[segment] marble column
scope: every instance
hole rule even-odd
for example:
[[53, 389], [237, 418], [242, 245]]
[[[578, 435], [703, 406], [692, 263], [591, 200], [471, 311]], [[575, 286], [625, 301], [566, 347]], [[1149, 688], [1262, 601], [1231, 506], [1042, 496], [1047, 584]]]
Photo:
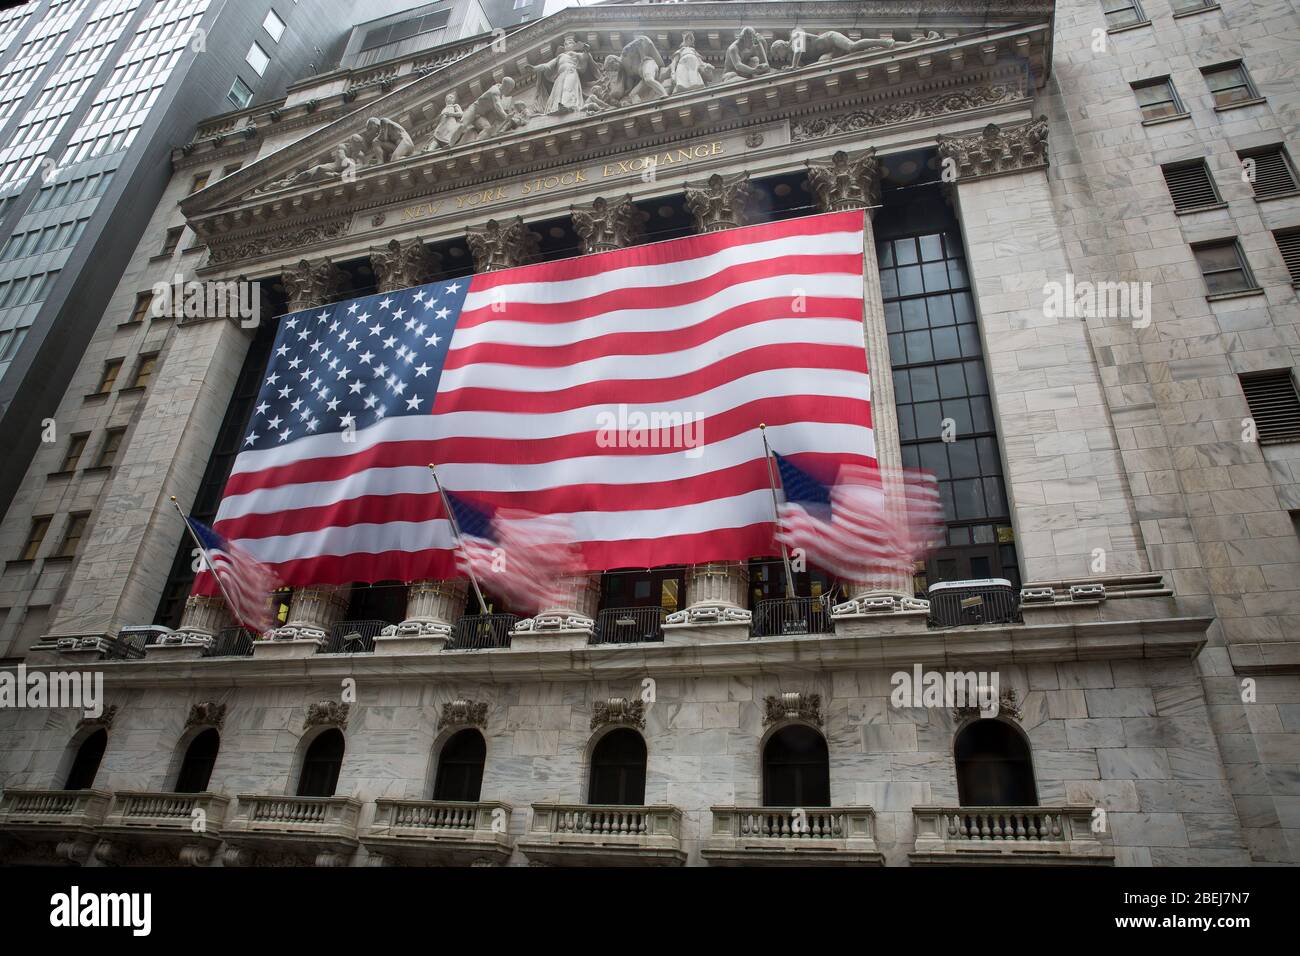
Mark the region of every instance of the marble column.
[[[440, 650], [451, 637], [454, 627], [464, 611], [466, 584], [461, 580], [418, 580], [407, 582], [407, 605], [404, 620], [398, 624], [385, 627], [375, 642], [376, 654], [433, 652]], [[384, 293], [409, 288], [426, 283], [441, 270], [441, 257], [416, 236], [407, 240], [393, 239], [384, 246], [370, 248], [370, 260], [376, 279], [377, 292]], [[430, 487], [430, 494], [437, 493]]]
[[[833, 155], [806, 160], [809, 187], [820, 210], [827, 213], [861, 209], [865, 211], [863, 272], [864, 290], [863, 330], [871, 385], [872, 426], [875, 450], [895, 522], [905, 522], [901, 476], [902, 459], [884, 309], [872, 220], [880, 202], [880, 166], [873, 147], [854, 151], [838, 150]], [[862, 580], [844, 581], [850, 600], [838, 608], [844, 613], [855, 613], [869, 601], [871, 607], [900, 607], [912, 600], [913, 588], [910, 573], [865, 574]]]
[[[692, 565], [687, 569], [686, 582], [688, 605], [665, 619], [667, 643], [672, 643], [671, 629], [681, 625], [715, 627], [728, 632], [727, 637], [741, 639], [747, 635], [752, 615], [747, 609], [748, 561], [720, 561]], [[754, 223], [756, 191], [749, 181], [748, 173], [742, 172], [728, 175], [714, 174], [703, 182], [685, 182], [685, 205], [694, 218], [697, 231], [705, 234]]]
[[539, 236], [530, 230], [521, 217], [502, 221], [490, 220], [482, 227], [467, 227], [466, 237], [477, 272], [487, 272], [524, 265], [534, 261], [539, 253]]
[[185, 643], [208, 643], [208, 639], [213, 638], [225, 628], [233, 626], [233, 619], [222, 597], [191, 594], [186, 601], [177, 632], [183, 634]]
[[334, 624], [343, 619], [348, 607], [350, 587], [346, 585], [313, 585], [293, 590], [285, 624], [270, 632], [273, 641], [307, 642], [319, 646], [325, 642]]
[[613, 199], [598, 197], [590, 204], [570, 207], [574, 228], [579, 237], [584, 255], [624, 248], [634, 245], [641, 241], [647, 214], [633, 203], [631, 194]]

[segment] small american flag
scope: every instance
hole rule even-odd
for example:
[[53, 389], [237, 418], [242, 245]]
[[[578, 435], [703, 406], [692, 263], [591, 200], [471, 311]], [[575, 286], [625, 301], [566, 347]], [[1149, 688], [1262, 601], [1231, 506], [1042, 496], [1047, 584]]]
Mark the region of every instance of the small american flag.
[[[208, 586], [217, 593], [224, 593], [232, 605], [230, 609], [237, 622], [259, 634], [275, 626], [277, 621], [270, 604], [269, 594], [282, 586], [273, 570], [227, 540], [221, 535], [193, 517], [185, 517], [205, 554], [207, 567], [199, 573], [197, 584]], [[210, 579], [214, 576], [220, 580], [220, 586]]]
[[434, 461], [441, 483], [499, 522], [533, 522], [533, 537], [545, 539], [561, 521], [586, 571], [745, 558], [775, 553], [769, 479], [757, 424], [797, 463], [831, 467], [875, 464], [863, 331], [863, 212], [853, 211], [782, 221], [443, 281], [282, 316], [269, 366], [213, 527], [295, 586], [457, 577], [454, 537], [426, 465]]

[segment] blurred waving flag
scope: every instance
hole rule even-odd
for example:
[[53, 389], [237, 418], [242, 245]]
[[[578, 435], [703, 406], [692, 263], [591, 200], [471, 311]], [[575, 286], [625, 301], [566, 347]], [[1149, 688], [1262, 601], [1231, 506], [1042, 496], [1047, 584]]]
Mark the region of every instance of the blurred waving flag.
[[[775, 455], [785, 501], [779, 506], [780, 526], [776, 537], [788, 547], [801, 549], [810, 563], [851, 582], [895, 575], [910, 578], [915, 564], [939, 543], [943, 527], [943, 512], [934, 476], [918, 471], [905, 471], [887, 492], [885, 479], [877, 467], [851, 465], [841, 468], [832, 484], [823, 483], [780, 454]], [[888, 494], [902, 494], [891, 510]]]
[[[273, 570], [227, 540], [221, 535], [193, 517], [185, 517], [186, 521], [206, 554], [206, 567], [196, 578], [196, 588], [210, 589], [209, 593], [224, 593], [232, 605], [230, 609], [236, 620], [256, 633], [260, 633], [274, 627], [277, 622], [269, 600], [269, 593], [282, 586]], [[214, 575], [220, 580], [220, 588], [213, 579]]]
[[[769, 438], [797, 463], [831, 468], [875, 465], [863, 327], [863, 212], [851, 211], [759, 225], [461, 278], [342, 302], [283, 316], [258, 400], [213, 526], [292, 585], [454, 577], [456, 570], [453, 536], [426, 465], [435, 461], [443, 485], [488, 515], [494, 533], [504, 515], [547, 515], [563, 522], [586, 570], [734, 559], [773, 553], [773, 520], [766, 465], [756, 425], [766, 421]], [[551, 528], [524, 523], [524, 532]]]

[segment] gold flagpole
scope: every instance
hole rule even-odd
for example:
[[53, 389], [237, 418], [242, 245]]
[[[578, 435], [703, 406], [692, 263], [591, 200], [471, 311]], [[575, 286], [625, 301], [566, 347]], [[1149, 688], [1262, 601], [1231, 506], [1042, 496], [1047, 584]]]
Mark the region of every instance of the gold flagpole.
[[466, 568], [480, 607], [480, 613], [487, 616], [488, 613], [484, 599], [472, 567], [472, 563], [468, 554], [465, 550], [456, 518], [444, 491], [437, 477], [434, 464], [430, 462], [428, 466], [443, 504], [453, 531], [457, 546], [466, 556]]
[[[774, 510], [774, 517], [779, 528], [781, 522], [775, 476], [773, 470], [771, 451], [766, 438], [764, 422], [758, 425], [763, 442], [765, 451], [765, 460], [767, 468]], [[782, 540], [780, 545], [786, 576], [786, 597], [792, 599], [797, 596], [795, 588], [793, 573], [787, 549]]]
[[176, 496], [170, 496], [170, 500], [181, 517], [194, 542], [202, 553], [207, 567], [217, 584], [231, 614], [241, 627], [247, 627], [246, 623], [240, 619], [237, 608], [231, 601], [222, 581], [216, 570], [208, 552], [194, 530], [188, 518], [180, 507]]

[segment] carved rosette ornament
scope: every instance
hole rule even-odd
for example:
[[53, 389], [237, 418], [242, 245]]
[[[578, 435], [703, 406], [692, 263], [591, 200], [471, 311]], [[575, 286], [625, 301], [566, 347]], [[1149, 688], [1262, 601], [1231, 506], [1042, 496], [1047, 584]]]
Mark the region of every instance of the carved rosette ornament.
[[806, 160], [809, 185], [820, 210], [824, 212], [835, 212], [873, 207], [879, 204], [879, 189], [880, 167], [874, 147], [850, 152], [839, 150], [827, 158]]
[[588, 254], [624, 248], [637, 244], [642, 236], [644, 223], [649, 216], [635, 204], [629, 194], [613, 200], [598, 196], [591, 204], [571, 207], [572, 221], [581, 241], [583, 254]]
[[489, 272], [524, 265], [536, 258], [539, 253], [539, 236], [530, 230], [521, 217], [502, 221], [490, 220], [483, 227], [467, 227], [467, 240], [477, 272]]
[[[998, 703], [998, 716], [1008, 717], [1018, 721], [1023, 720], [1023, 712], [1018, 702], [1017, 691], [1013, 688], [1008, 688], [1000, 693]], [[952, 715], [954, 720], [959, 722], [966, 718], [979, 718], [986, 715], [983, 715], [977, 703], [953, 708]]]
[[953, 137], [941, 135], [937, 138], [940, 157], [949, 165], [954, 166], [957, 180], [996, 175], [1046, 167], [1049, 163], [1047, 152], [1048, 122], [1044, 115], [1034, 120], [1018, 124], [999, 125], [990, 123], [979, 134]]
[[753, 220], [752, 207], [756, 194], [746, 171], [729, 175], [714, 174], [702, 183], [685, 183], [685, 200], [687, 208], [695, 218], [698, 231], [704, 234], [747, 224]]
[[438, 731], [450, 727], [476, 727], [482, 729], [486, 727], [488, 703], [466, 699], [456, 699], [443, 705], [437, 727]]
[[198, 726], [209, 726], [220, 730], [224, 724], [227, 708], [226, 704], [213, 701], [192, 704], [185, 725], [186, 729]]
[[322, 305], [336, 297], [347, 280], [347, 274], [327, 257], [316, 261], [304, 259], [294, 266], [286, 266], [281, 270], [290, 312], [313, 308]]
[[428, 247], [419, 237], [403, 241], [395, 238], [382, 247], [371, 247], [369, 253], [376, 280], [376, 291], [382, 293], [413, 287], [424, 283], [441, 270], [441, 256]]
[[778, 695], [767, 695], [764, 700], [765, 709], [764, 726], [786, 719], [801, 719], [821, 728], [823, 724], [820, 695], [797, 692], [788, 692]]
[[336, 727], [340, 730], [346, 730], [350, 709], [350, 704], [329, 700], [322, 700], [308, 706], [303, 728], [305, 730], [321, 726]]
[[645, 730], [644, 709], [644, 704], [640, 699], [630, 700], [623, 698], [610, 698], [604, 701], [595, 701], [590, 727], [593, 730], [610, 725], [623, 725]]
[[118, 704], [114, 704], [107, 707], [99, 716], [93, 717], [84, 717], [78, 722], [77, 729], [90, 727], [110, 729], [114, 721], [119, 709]]

